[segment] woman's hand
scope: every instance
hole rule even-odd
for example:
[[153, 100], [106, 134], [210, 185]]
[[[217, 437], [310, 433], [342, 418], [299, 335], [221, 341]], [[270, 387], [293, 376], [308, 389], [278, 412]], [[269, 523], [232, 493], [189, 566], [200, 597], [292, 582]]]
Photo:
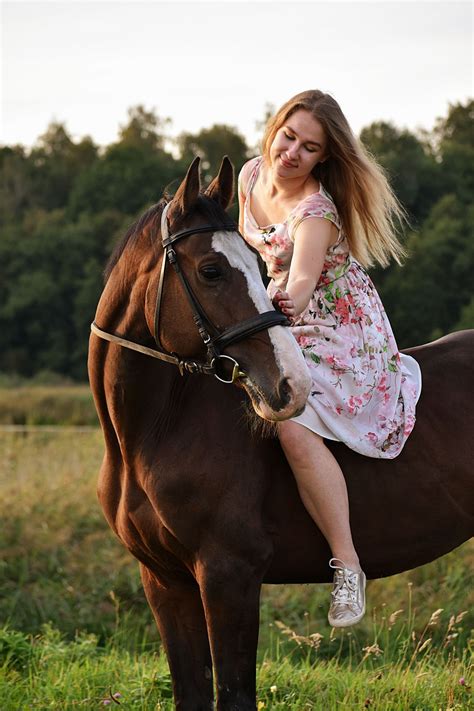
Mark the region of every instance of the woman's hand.
[[291, 319], [295, 317], [296, 313], [295, 306], [293, 301], [287, 291], [278, 290], [274, 295], [272, 299], [272, 302], [275, 308], [277, 308], [286, 316]]

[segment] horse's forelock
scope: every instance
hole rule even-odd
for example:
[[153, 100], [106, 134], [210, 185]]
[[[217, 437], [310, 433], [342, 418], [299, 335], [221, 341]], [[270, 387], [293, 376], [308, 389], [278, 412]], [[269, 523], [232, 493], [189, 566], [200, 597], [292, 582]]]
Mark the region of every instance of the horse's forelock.
[[184, 225], [189, 223], [194, 217], [199, 216], [205, 218], [208, 223], [218, 227], [223, 226], [229, 223], [229, 217], [225, 211], [218, 202], [202, 193], [201, 193], [192, 208], [187, 212], [179, 216], [173, 223], [173, 232], [179, 231]]

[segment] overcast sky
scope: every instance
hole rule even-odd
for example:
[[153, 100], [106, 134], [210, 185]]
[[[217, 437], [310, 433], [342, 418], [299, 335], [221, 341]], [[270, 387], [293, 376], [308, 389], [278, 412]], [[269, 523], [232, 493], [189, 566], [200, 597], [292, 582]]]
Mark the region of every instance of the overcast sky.
[[464, 101], [473, 94], [472, 70], [472, 3], [466, 2], [398, 1], [311, 2], [181, 1], [118, 2], [114, 0], [63, 0], [56, 2], [2, 2], [2, 79], [0, 139], [3, 143], [31, 145], [53, 119], [64, 122], [74, 137], [90, 135], [101, 145], [115, 140], [119, 125], [126, 122], [127, 108], [140, 103], [173, 121], [169, 133], [193, 132], [216, 123], [227, 123], [239, 129], [251, 144], [256, 140], [256, 122], [263, 117], [266, 101], [278, 106], [301, 89], [318, 88], [330, 92], [338, 101], [356, 132], [375, 120], [392, 121], [400, 127], [432, 129], [437, 116], [446, 114], [449, 103]]

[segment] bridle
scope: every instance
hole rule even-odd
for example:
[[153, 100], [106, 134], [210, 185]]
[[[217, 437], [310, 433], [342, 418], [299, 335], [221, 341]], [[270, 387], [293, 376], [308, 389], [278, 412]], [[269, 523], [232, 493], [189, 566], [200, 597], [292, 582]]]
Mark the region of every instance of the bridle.
[[[171, 204], [169, 202], [164, 208], [161, 219], [161, 230], [162, 246], [164, 250], [158, 286], [154, 320], [154, 336], [158, 349], [150, 348], [102, 330], [93, 322], [90, 330], [100, 338], [178, 366], [181, 376], [186, 372], [213, 375], [222, 382], [231, 384], [246, 375], [235, 359], [220, 352], [229, 346], [261, 331], [277, 325], [287, 325], [288, 321], [283, 314], [275, 310], [269, 311], [250, 318], [219, 332], [206, 315], [180, 267], [177, 255], [172, 246], [178, 241], [192, 234], [220, 231], [237, 231], [235, 224], [226, 224], [221, 226], [207, 225], [187, 229], [169, 235], [167, 213]], [[186, 295], [193, 314], [193, 318], [207, 352], [207, 362], [190, 359], [183, 359], [175, 353], [169, 353], [163, 347], [159, 337], [160, 315], [166, 267], [168, 263], [172, 266], [178, 277]], [[233, 366], [230, 378], [224, 377], [223, 367], [227, 364]]]

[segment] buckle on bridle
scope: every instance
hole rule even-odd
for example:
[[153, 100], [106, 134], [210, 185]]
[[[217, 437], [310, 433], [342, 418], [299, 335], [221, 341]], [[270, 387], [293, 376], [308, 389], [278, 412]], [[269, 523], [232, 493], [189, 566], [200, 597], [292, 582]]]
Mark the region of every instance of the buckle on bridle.
[[[240, 370], [239, 363], [233, 358], [227, 355], [223, 355], [219, 354], [213, 358], [210, 365], [214, 370], [214, 376], [221, 382], [227, 384], [233, 384], [237, 380], [241, 378], [246, 377], [246, 373]], [[232, 372], [230, 379], [225, 379], [219, 375], [216, 369], [216, 361], [223, 360], [225, 359], [229, 361], [234, 364]]]

